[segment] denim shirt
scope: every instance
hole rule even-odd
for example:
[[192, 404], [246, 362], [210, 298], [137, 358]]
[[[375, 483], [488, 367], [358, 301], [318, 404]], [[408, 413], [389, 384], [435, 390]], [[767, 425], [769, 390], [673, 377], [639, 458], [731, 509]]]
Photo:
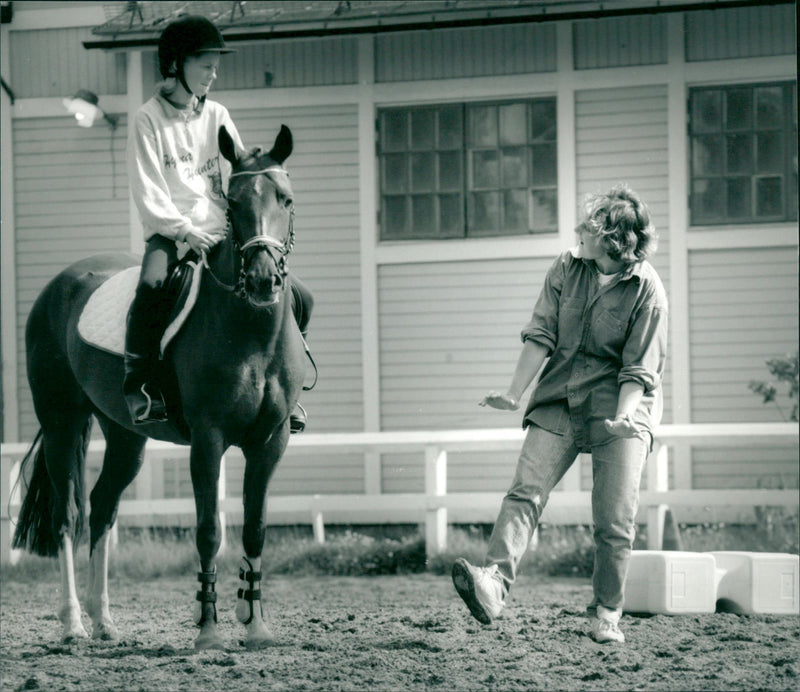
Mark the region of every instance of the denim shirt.
[[523, 342], [530, 339], [546, 347], [550, 356], [526, 409], [523, 428], [532, 423], [558, 434], [567, 433], [571, 425], [577, 444], [584, 453], [592, 446], [612, 440], [602, 421], [616, 416], [620, 386], [626, 382], [635, 382], [643, 386], [644, 394], [634, 416], [634, 422], [650, 433], [660, 421], [663, 407], [662, 382], [667, 350], [668, 303], [662, 283], [653, 267], [646, 261], [629, 265], [606, 286], [600, 286], [594, 261], [579, 260], [571, 249], [561, 254], [549, 269], [531, 319], [521, 333]]

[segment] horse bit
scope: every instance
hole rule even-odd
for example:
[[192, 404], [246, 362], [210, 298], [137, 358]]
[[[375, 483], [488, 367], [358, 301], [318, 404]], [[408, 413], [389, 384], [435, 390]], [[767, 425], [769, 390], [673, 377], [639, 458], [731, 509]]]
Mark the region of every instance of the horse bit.
[[[290, 210], [288, 237], [283, 243], [268, 235], [256, 235], [240, 246], [235, 234], [232, 237], [235, 250], [240, 254], [240, 267], [236, 286], [230, 286], [221, 281], [215, 276], [208, 263], [206, 251], [202, 253], [202, 263], [216, 283], [221, 287], [241, 298], [246, 299], [247, 295], [245, 287], [245, 251], [256, 246], [267, 250], [274, 249], [279, 251], [280, 256], [276, 263], [281, 278], [285, 279], [288, 273], [287, 260], [289, 254], [293, 251], [295, 237], [294, 230], [294, 205]], [[283, 167], [276, 165], [255, 171], [240, 171], [231, 173], [230, 178], [247, 175], [253, 176], [275, 172], [286, 172]], [[229, 208], [226, 214], [227, 221], [226, 234], [233, 229]]]

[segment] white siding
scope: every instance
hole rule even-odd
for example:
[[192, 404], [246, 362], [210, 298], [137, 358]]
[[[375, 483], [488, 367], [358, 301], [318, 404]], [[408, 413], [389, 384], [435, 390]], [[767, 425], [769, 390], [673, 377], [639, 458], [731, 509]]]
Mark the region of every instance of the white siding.
[[[392, 265], [379, 267], [381, 430], [509, 427], [521, 424], [521, 414], [482, 408], [476, 405], [489, 390], [507, 387], [521, 349], [520, 332], [530, 317], [552, 258]], [[450, 455], [448, 487], [452, 490], [505, 490], [516, 462], [516, 453], [496, 455]], [[383, 486], [388, 493], [422, 488], [422, 461], [419, 456], [389, 455], [384, 457]]]
[[[668, 206], [667, 88], [663, 84], [643, 87], [580, 91], [575, 96], [576, 120], [576, 182], [579, 201], [591, 192], [603, 192], [619, 182], [628, 183], [648, 205], [652, 220], [659, 234], [659, 249], [651, 261], [669, 294], [669, 227]], [[664, 424], [671, 421], [671, 402], [670, 359], [668, 358], [664, 382]]]
[[735, 8], [720, 10], [689, 12], [685, 14], [686, 54], [687, 61], [698, 61], [789, 54], [796, 53], [795, 14], [795, 3], [779, 5]]
[[546, 72], [556, 71], [556, 36], [554, 23], [537, 24], [379, 34], [375, 38], [375, 82], [390, 82]]
[[[751, 380], [767, 381], [772, 379], [765, 365], [765, 360], [796, 351], [798, 347], [798, 281], [797, 247], [790, 248], [695, 251], [689, 255], [691, 357], [693, 422], [768, 421], [783, 420], [774, 405], [766, 405], [747, 388]], [[693, 453], [693, 475], [695, 487], [755, 487], [767, 477], [782, 473], [789, 483], [797, 484], [798, 464], [796, 449], [698, 450]], [[786, 397], [784, 387], [779, 403], [787, 416], [791, 407]]]
[[666, 23], [666, 15], [640, 15], [626, 17], [598, 18], [573, 22], [574, 69], [590, 69], [666, 63], [667, 56]]
[[87, 89], [98, 94], [124, 94], [126, 90], [126, 57], [124, 53], [85, 49], [81, 42], [92, 37], [90, 27], [11, 31], [9, 37], [12, 59], [9, 66], [3, 69], [10, 69], [10, 85], [17, 98], [46, 97], [68, 97], [80, 89]]
[[103, 122], [90, 129], [78, 128], [70, 118], [15, 119], [13, 130], [17, 283], [19, 427], [20, 440], [31, 440], [38, 429], [27, 380], [24, 335], [26, 320], [34, 301], [47, 282], [70, 263], [97, 252], [129, 250], [128, 188], [125, 164], [126, 123], [124, 116], [113, 133]]
[[223, 56], [220, 65], [219, 77], [214, 86], [216, 90], [292, 87], [299, 87], [357, 83], [357, 39], [350, 37], [345, 38], [333, 37], [286, 41], [268, 41], [253, 45], [236, 45], [236, 52]]

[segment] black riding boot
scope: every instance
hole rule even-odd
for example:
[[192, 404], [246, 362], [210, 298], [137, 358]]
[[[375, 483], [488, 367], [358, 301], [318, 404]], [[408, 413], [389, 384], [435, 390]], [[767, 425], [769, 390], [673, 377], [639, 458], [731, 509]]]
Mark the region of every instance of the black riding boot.
[[130, 310], [127, 322], [125, 353], [125, 376], [123, 386], [123, 393], [132, 419], [135, 424], [140, 424], [167, 421], [166, 405], [159, 387], [151, 382], [156, 370], [161, 330], [162, 299], [159, 290], [140, 284]]
[[[308, 326], [314, 303], [313, 297], [307, 286], [295, 276], [291, 275], [292, 309], [303, 338], [303, 343], [306, 353], [310, 359], [310, 353], [306, 341]], [[307, 423], [307, 414], [304, 408], [298, 402], [294, 410], [290, 415], [290, 434], [303, 432]]]

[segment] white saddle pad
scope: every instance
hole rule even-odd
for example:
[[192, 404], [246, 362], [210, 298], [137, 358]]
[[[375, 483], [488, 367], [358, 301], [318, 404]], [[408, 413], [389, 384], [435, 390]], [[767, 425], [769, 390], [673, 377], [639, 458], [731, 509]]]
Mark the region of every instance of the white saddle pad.
[[[116, 274], [103, 283], [90, 297], [79, 318], [78, 331], [81, 338], [90, 345], [120, 356], [124, 356], [126, 326], [128, 311], [133, 300], [140, 273], [140, 267], [134, 266]], [[179, 313], [166, 329], [161, 341], [161, 351], [162, 355], [170, 342], [177, 334], [194, 306], [199, 289], [202, 265], [189, 262], [193, 269], [192, 284], [187, 298]]]

